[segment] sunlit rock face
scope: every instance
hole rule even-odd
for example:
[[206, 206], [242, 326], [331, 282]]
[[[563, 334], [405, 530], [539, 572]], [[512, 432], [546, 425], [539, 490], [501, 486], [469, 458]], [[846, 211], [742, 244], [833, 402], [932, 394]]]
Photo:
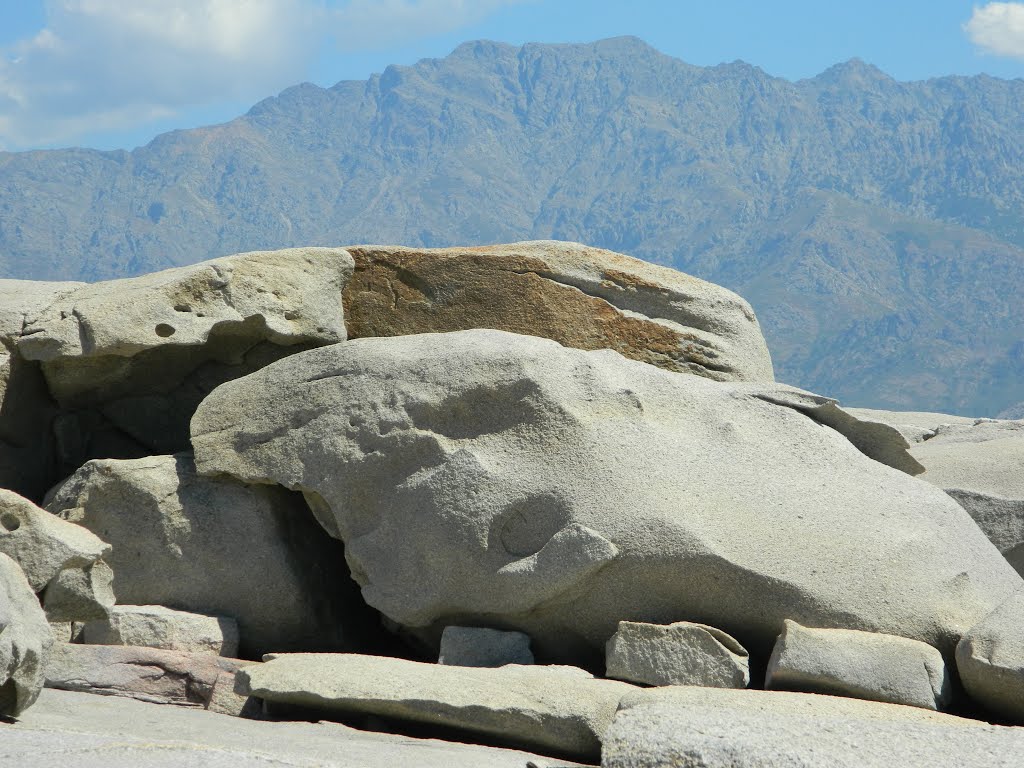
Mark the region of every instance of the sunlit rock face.
[[563, 658], [600, 649], [620, 620], [698, 621], [727, 630], [753, 649], [766, 649], [788, 617], [809, 625], [864, 629], [915, 638], [949, 651], [958, 637], [1022, 583], [963, 510], [938, 489], [864, 457], [843, 436], [784, 404], [782, 385], [729, 384], [669, 373], [607, 351], [581, 352], [543, 339], [480, 330], [455, 333], [357, 340], [296, 355], [219, 388], [206, 399], [191, 422], [199, 473], [226, 473], [250, 482], [279, 483], [305, 492], [325, 528], [345, 541], [348, 563], [367, 601], [398, 623], [429, 632], [443, 624], [474, 620], [528, 631], [542, 657]]

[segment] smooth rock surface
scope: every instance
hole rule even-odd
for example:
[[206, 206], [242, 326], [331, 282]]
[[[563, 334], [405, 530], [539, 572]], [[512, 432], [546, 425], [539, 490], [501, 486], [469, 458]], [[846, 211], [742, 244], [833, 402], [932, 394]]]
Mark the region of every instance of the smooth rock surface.
[[41, 592], [63, 569], [88, 567], [110, 552], [110, 546], [84, 527], [70, 523], [42, 509], [14, 492], [0, 488], [0, 552], [9, 556], [18, 563], [35, 592]]
[[603, 744], [602, 768], [873, 768], [934, 768], [941, 766], [964, 768], [1010, 768], [1019, 764], [1024, 742], [1023, 729], [997, 727], [916, 708], [814, 694], [680, 687], [650, 689], [625, 697]]
[[1024, 573], [1024, 420], [1014, 421], [977, 420], [968, 424], [950, 424], [938, 428], [935, 436], [912, 449], [913, 456], [928, 470], [920, 477], [943, 489], [967, 510], [970, 515], [1019, 573]]
[[731, 291], [680, 272], [610, 251], [570, 242], [533, 241], [468, 248], [420, 249], [385, 246], [359, 246], [347, 248], [355, 260], [355, 273], [345, 289], [346, 321], [350, 338], [387, 336], [491, 328], [551, 339], [579, 349], [612, 348], [625, 356], [670, 370], [693, 373], [718, 380], [772, 381], [774, 377], [766, 343], [750, 305]]
[[361, 731], [333, 723], [249, 721], [197, 709], [164, 706], [127, 699], [56, 690], [44, 690], [37, 705], [15, 724], [0, 723], [0, 763], [26, 768], [52, 768], [56, 765], [73, 765], [77, 768], [180, 768], [185, 765], [206, 768], [393, 768], [401, 765], [428, 768], [521, 768], [531, 762], [539, 768], [570, 768], [577, 765], [512, 750]]
[[239, 691], [272, 702], [290, 704], [343, 714], [369, 714], [457, 729], [467, 739], [483, 737], [542, 751], [594, 760], [600, 755], [600, 737], [612, 719], [621, 698], [636, 688], [617, 681], [602, 680], [556, 668], [511, 665], [493, 669], [426, 664], [407, 660], [351, 654], [286, 654], [238, 671]]
[[216, 389], [204, 402], [191, 423], [199, 473], [228, 473], [247, 482], [278, 483], [316, 498], [320, 521], [345, 541], [348, 563], [368, 602], [396, 622], [437, 638], [444, 623], [500, 623], [529, 634], [539, 660], [578, 660], [588, 652], [595, 665], [621, 619], [665, 624], [684, 619], [720, 627], [753, 652], [767, 653], [788, 617], [806, 624], [901, 634], [951, 652], [960, 636], [1024, 583], [961, 508], [940, 490], [863, 456], [846, 438], [785, 402], [815, 397], [777, 384], [724, 383], [673, 374], [608, 351], [579, 352], [547, 340], [493, 331], [473, 331], [353, 341], [297, 355]]
[[529, 636], [520, 632], [475, 627], [446, 626], [441, 635], [438, 664], [477, 667], [499, 667], [507, 664], [526, 665], [534, 664], [535, 660], [531, 650]]
[[1024, 594], [1015, 594], [966, 634], [956, 648], [956, 666], [965, 689], [974, 700], [998, 715], [1014, 722], [1024, 724]]
[[161, 605], [180, 610], [233, 617], [239, 624], [241, 654], [249, 659], [274, 650], [352, 649], [362, 624], [375, 624], [345, 568], [343, 548], [317, 525], [301, 497], [278, 488], [248, 487], [230, 479], [198, 478], [190, 456], [184, 454], [131, 460], [95, 460], [85, 465], [57, 490], [47, 509], [100, 534], [114, 546], [108, 562], [114, 571], [119, 602], [128, 605]]
[[619, 623], [616, 633], [606, 643], [606, 675], [611, 678], [654, 686], [683, 685], [734, 688], [746, 688], [750, 681], [748, 652], [731, 636], [713, 627], [689, 622], [679, 622], [663, 625], [624, 621]]
[[43, 685], [43, 667], [46, 656], [53, 643], [53, 634], [35, 595], [19, 566], [7, 555], [0, 553], [0, 715], [17, 716], [34, 703]]
[[215, 684], [222, 673], [235, 673], [244, 662], [213, 655], [207, 652], [192, 653], [141, 647], [56, 643], [45, 662], [45, 687], [104, 695], [123, 696], [156, 703], [206, 707], [210, 701]]
[[896, 636], [850, 630], [812, 628], [787, 620], [769, 661], [765, 688], [829, 694], [938, 710], [948, 703], [951, 697], [950, 680], [941, 653], [925, 643]]
[[106, 619], [86, 623], [82, 629], [81, 642], [93, 645], [116, 645], [139, 646], [187, 652], [208, 652], [227, 657], [237, 657], [239, 641], [238, 623], [231, 617], [207, 615], [174, 610], [158, 605], [116, 605]]

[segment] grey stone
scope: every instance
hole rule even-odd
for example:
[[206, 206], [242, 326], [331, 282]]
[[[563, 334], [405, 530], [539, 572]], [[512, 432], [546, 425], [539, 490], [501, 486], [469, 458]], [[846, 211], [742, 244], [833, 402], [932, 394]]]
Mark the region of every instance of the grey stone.
[[97, 460], [87, 463], [56, 492], [47, 509], [102, 535], [114, 546], [108, 562], [114, 571], [118, 600], [126, 605], [161, 605], [190, 612], [233, 617], [239, 624], [241, 654], [250, 659], [275, 650], [353, 649], [360, 639], [360, 625], [374, 623], [344, 565], [344, 549], [317, 525], [301, 497], [278, 488], [250, 487], [233, 480], [196, 477], [190, 455], [148, 457], [136, 460]]
[[526, 665], [534, 664], [534, 657], [530, 647], [530, 637], [524, 633], [513, 631], [504, 631], [487, 628], [448, 626], [442, 631], [438, 664], [475, 667], [499, 667], [507, 664]]
[[81, 634], [81, 641], [87, 644], [140, 646], [188, 652], [210, 652], [218, 655], [232, 657], [237, 656], [239, 641], [238, 625], [234, 618], [177, 611], [158, 605], [133, 606], [129, 605], [114, 606], [106, 619], [86, 623]]
[[542, 339], [486, 330], [453, 333], [359, 340], [302, 353], [220, 387], [203, 402], [192, 423], [197, 468], [203, 474], [228, 473], [246, 482], [277, 483], [319, 499], [320, 519], [346, 542], [346, 558], [366, 600], [392, 620], [434, 639], [456, 615], [462, 623], [495, 623], [530, 634], [536, 656], [545, 661], [597, 660], [621, 620], [667, 623], [684, 619], [722, 628], [754, 653], [768, 653], [787, 617], [811, 625], [878, 631], [918, 639], [951, 653], [959, 637], [1023, 584], [963, 509], [938, 489], [865, 457], [846, 438], [786, 402], [814, 402], [814, 396], [782, 386], [721, 382], [670, 373], [607, 351], [582, 352]]
[[1019, 765], [1024, 743], [1024, 729], [999, 727], [911, 707], [810, 694], [687, 687], [667, 687], [647, 690], [625, 697], [613, 723], [605, 735], [602, 753], [602, 768], [866, 768], [934, 768], [941, 765], [962, 768], [1012, 768]]
[[689, 622], [680, 622], [664, 625], [622, 621], [606, 646], [606, 673], [608, 677], [655, 686], [680, 685], [739, 688], [745, 688], [750, 682], [748, 655], [746, 649], [725, 632], [706, 625]]
[[973, 424], [977, 419], [970, 417], [930, 412], [893, 411], [863, 408], [847, 407], [846, 411], [863, 420], [885, 423], [899, 430], [910, 443], [920, 443], [934, 436], [939, 428], [945, 425]]
[[0, 715], [16, 716], [32, 705], [38, 696], [43, 684], [43, 666], [46, 655], [53, 642], [53, 634], [35, 595], [19, 566], [7, 555], [0, 553]]
[[965, 689], [972, 698], [994, 713], [1024, 725], [1024, 594], [1017, 594], [1011, 597], [963, 636], [956, 649], [956, 666]]
[[101, 696], [52, 689], [43, 691], [36, 706], [14, 724], [0, 723], [0, 763], [21, 768], [45, 768], [72, 763], [77, 768], [180, 768], [187, 765], [214, 768], [392, 768], [403, 765], [424, 768], [523, 768], [531, 763], [540, 768], [569, 768], [569, 763], [514, 750], [363, 731], [333, 723], [281, 722], [253, 722], [199, 709], [166, 706], [119, 697]]
[[951, 697], [950, 680], [941, 654], [934, 648], [924, 643], [902, 637], [853, 630], [809, 628], [787, 620], [770, 658], [766, 678], [766, 688], [829, 694], [938, 710], [948, 703]]
[[934, 437], [913, 448], [912, 453], [928, 470], [920, 477], [943, 489], [965, 509], [1018, 572], [1024, 574], [1024, 421], [975, 420], [969, 423], [951, 423], [938, 428]]
[[540, 666], [509, 665], [494, 669], [427, 664], [399, 659], [349, 654], [286, 654], [267, 659], [266, 663], [239, 669], [240, 691], [273, 702], [312, 707], [325, 712], [374, 715], [455, 728], [467, 738], [477, 737], [498, 738], [521, 747], [592, 759], [599, 756], [601, 735], [611, 721], [621, 697], [635, 688], [626, 684]]
[[43, 605], [49, 622], [83, 622], [107, 617], [115, 602], [115, 595], [113, 589], [113, 572], [108, 564], [101, 560], [85, 567], [63, 569], [49, 584], [43, 594]]
[[187, 652], [141, 647], [56, 643], [45, 662], [45, 687], [107, 695], [124, 696], [157, 703], [204, 707], [210, 702], [217, 679], [223, 672], [234, 673], [241, 667], [242, 662], [203, 652]]
[[88, 567], [110, 552], [110, 546], [84, 527], [70, 523], [42, 509], [14, 492], [0, 488], [0, 551], [18, 562], [35, 592], [41, 592], [63, 569]]

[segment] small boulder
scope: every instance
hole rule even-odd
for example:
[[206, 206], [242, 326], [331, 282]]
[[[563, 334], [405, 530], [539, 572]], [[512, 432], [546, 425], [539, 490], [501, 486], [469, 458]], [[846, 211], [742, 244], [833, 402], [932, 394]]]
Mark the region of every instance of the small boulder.
[[697, 623], [679, 622], [667, 625], [622, 621], [606, 646], [606, 673], [608, 677], [654, 686], [681, 685], [732, 688], [745, 688], [749, 683], [749, 659], [746, 649], [730, 635], [713, 627]]
[[69, 568], [62, 570], [48, 586], [43, 594], [43, 604], [48, 620], [55, 623], [66, 622], [82, 622], [105, 618], [116, 603], [113, 588], [113, 571], [102, 559], [92, 564], [81, 568]]
[[391, 658], [346, 654], [291, 654], [268, 657], [266, 663], [243, 668], [236, 673], [240, 691], [274, 703], [297, 705], [340, 715], [366, 714], [457, 729], [468, 740], [477, 735], [524, 747], [596, 760], [600, 753], [601, 736], [613, 717], [620, 699], [636, 688], [621, 682], [596, 679], [579, 670], [568, 671], [558, 668], [510, 665], [494, 669], [436, 665]]
[[956, 666], [965, 689], [974, 700], [993, 712], [1020, 724], [1024, 724], [1024, 593], [1019, 593], [1009, 599], [964, 635], [956, 648]]
[[36, 700], [43, 685], [44, 676], [43, 667], [46, 656], [53, 643], [53, 633], [34, 593], [18, 564], [7, 555], [0, 553], [0, 715], [17, 716]]
[[82, 630], [81, 641], [86, 644], [139, 646], [187, 652], [206, 652], [229, 657], [237, 656], [239, 641], [238, 625], [234, 618], [177, 611], [158, 605], [133, 606], [129, 605], [115, 605], [106, 619], [86, 623]]
[[504, 631], [487, 628], [448, 626], [442, 631], [438, 664], [473, 667], [500, 667], [508, 664], [531, 665], [535, 662], [530, 646], [530, 637], [524, 633], [515, 631]]
[[896, 636], [854, 630], [809, 628], [787, 619], [769, 661], [765, 688], [829, 694], [938, 710], [950, 699], [950, 680], [942, 657], [938, 650], [922, 642]]

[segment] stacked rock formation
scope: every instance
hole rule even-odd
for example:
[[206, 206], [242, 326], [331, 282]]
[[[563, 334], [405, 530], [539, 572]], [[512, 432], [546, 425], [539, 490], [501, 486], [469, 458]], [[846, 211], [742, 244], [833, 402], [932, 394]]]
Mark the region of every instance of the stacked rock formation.
[[[22, 718], [10, 743], [34, 738], [31, 704], [47, 679], [39, 728], [60, 698], [96, 693], [271, 720], [322, 718], [491, 745], [496, 766], [513, 748], [612, 766], [660, 765], [687, 753], [734, 766], [763, 729], [870, 728], [984, 750], [995, 759], [1020, 752], [1024, 733], [925, 710], [944, 709], [1024, 723], [1024, 616], [1020, 567], [1020, 424], [845, 409], [830, 399], [774, 382], [769, 354], [752, 309], [739, 296], [695, 278], [581, 244], [545, 242], [433, 251], [371, 245], [242, 254], [134, 279], [89, 285], [0, 282], [0, 659], [2, 712]], [[805, 762], [843, 764], [842, 739], [798, 746]], [[732, 740], [708, 736], [731, 718], [740, 724]]]

